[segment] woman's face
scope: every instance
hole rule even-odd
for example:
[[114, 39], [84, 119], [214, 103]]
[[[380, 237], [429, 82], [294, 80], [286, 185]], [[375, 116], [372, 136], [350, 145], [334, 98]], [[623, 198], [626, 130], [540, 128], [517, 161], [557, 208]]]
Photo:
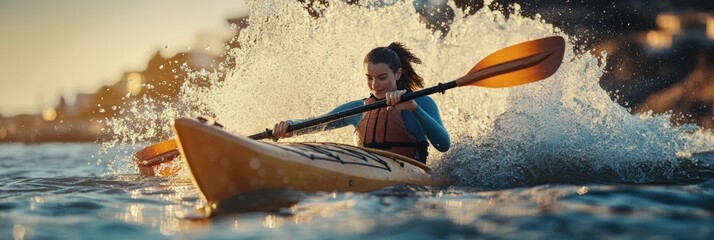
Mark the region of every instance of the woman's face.
[[397, 86], [396, 82], [399, 78], [401, 74], [401, 68], [396, 71], [396, 73], [391, 70], [387, 64], [383, 63], [379, 63], [375, 64], [370, 61], [366, 66], [367, 74], [366, 72], [367, 82], [368, 86], [374, 96], [380, 99], [386, 98], [385, 97], [386, 92], [397, 91]]

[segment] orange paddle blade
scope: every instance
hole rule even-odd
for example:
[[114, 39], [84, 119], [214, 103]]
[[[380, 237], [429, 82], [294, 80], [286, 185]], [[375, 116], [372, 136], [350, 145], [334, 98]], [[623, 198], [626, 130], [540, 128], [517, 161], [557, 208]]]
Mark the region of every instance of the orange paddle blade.
[[507, 47], [491, 54], [474, 66], [467, 75], [479, 75], [479, 77], [468, 81], [461, 81], [458, 86], [469, 85], [494, 88], [508, 87], [519, 85], [541, 80], [551, 76], [559, 67], [563, 59], [565, 48], [565, 42], [563, 38], [559, 36], [554, 36], [526, 42]]
[[136, 152], [133, 156], [133, 161], [142, 176], [168, 176], [176, 174], [181, 169], [171, 162], [180, 157], [180, 154], [177, 148], [176, 141], [173, 139], [169, 139], [144, 148]]

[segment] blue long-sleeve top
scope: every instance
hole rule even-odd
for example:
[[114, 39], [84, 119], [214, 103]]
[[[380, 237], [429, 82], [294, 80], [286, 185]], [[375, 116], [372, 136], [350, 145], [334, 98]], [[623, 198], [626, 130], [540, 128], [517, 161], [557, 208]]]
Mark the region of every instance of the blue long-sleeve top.
[[[402, 118], [407, 129], [418, 141], [428, 140], [438, 151], [444, 152], [448, 150], [450, 146], [450, 139], [448, 134], [442, 123], [437, 105], [428, 95], [414, 99], [418, 107], [413, 111], [401, 111]], [[331, 122], [317, 129], [311, 128], [306, 131], [327, 130], [344, 127], [349, 125], [356, 127], [362, 117], [362, 113]], [[361, 99], [348, 102], [339, 106], [327, 113], [328, 114], [336, 113], [354, 108], [363, 106], [364, 103]], [[291, 125], [301, 122], [300, 120], [296, 121], [289, 121]]]

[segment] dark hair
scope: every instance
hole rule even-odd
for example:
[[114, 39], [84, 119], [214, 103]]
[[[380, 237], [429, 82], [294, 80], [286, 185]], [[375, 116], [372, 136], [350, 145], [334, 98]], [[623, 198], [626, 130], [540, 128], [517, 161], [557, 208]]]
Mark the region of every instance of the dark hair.
[[364, 64], [371, 63], [375, 64], [382, 63], [386, 63], [395, 74], [400, 67], [402, 69], [402, 73], [399, 79], [397, 79], [397, 89], [402, 90], [406, 89], [409, 93], [423, 87], [423, 78], [416, 73], [411, 63], [421, 64], [421, 60], [417, 57], [401, 43], [397, 42], [393, 42], [387, 47], [377, 47], [370, 51], [364, 58]]

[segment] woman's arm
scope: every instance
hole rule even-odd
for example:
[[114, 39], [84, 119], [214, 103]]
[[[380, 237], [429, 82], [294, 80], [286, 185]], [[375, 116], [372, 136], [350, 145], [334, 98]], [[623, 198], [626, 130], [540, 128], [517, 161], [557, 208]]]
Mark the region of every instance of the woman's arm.
[[[299, 130], [295, 131], [297, 135], [311, 133], [321, 131], [325, 131], [339, 128], [344, 127], [349, 125], [356, 126], [361, 118], [361, 114], [357, 114], [352, 116], [332, 121], [327, 123], [314, 126]], [[324, 115], [329, 115], [335, 113], [343, 111], [362, 106], [364, 105], [363, 100], [353, 100], [355, 101], [348, 102], [337, 107]], [[314, 118], [307, 118], [309, 119], [293, 120], [289, 120], [287, 121], [289, 125], [292, 125], [307, 121]]]
[[444, 152], [450, 148], [450, 138], [448, 133], [444, 127], [440, 117], [438, 108], [435, 102], [430, 97], [426, 96], [415, 99], [417, 106], [415, 110], [411, 112], [423, 130], [430, 143], [439, 151]]
[[[330, 129], [340, 128], [349, 125], [356, 127], [360, 120], [362, 114], [356, 114], [351, 116], [330, 122], [328, 124], [327, 128]], [[326, 114], [327, 115], [344, 111], [363, 106], [364, 102], [363, 98], [358, 100], [355, 100], [341, 105]]]

